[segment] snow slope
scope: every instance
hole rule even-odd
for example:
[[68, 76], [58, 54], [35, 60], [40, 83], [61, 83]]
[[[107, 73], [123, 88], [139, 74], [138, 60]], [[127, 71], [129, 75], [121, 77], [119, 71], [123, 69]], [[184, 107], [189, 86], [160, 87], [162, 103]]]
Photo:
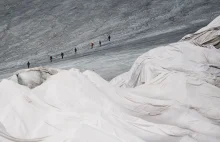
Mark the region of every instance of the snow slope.
[[[48, 61], [49, 56], [52, 55], [56, 58], [61, 52], [65, 52], [65, 56], [73, 55], [73, 48], [77, 47], [80, 52], [89, 52], [89, 43], [94, 41], [97, 46], [98, 40], [102, 40], [104, 47], [108, 47], [113, 44], [118, 44], [123, 43], [128, 40], [142, 38], [155, 35], [159, 33], [164, 33], [190, 26], [194, 24], [201, 25], [207, 24], [209, 22], [215, 17], [220, 14], [219, 6], [220, 2], [219, 0], [171, 0], [167, 1], [161, 0], [1, 0], [0, 5], [0, 69], [5, 70], [9, 68], [25, 65], [29, 59], [34, 64]], [[106, 40], [106, 36], [109, 34], [113, 35], [111, 45]]]
[[[181, 41], [170, 45], [153, 49], [138, 58], [129, 72], [117, 77], [110, 83], [106, 81], [94, 72], [90, 71], [81, 72], [77, 69], [65, 70], [62, 71], [49, 69], [55, 74], [47, 78], [44, 83], [40, 84], [32, 89], [9, 80], [5, 79], [0, 84], [0, 140], [6, 142], [16, 141], [29, 142], [36, 142], [40, 141], [49, 142], [104, 142], [193, 142], [220, 142], [220, 127], [219, 123], [220, 117], [220, 80], [219, 76], [220, 72], [220, 53], [219, 49], [199, 46], [189, 41]], [[47, 70], [39, 68], [39, 69], [30, 70], [21, 72], [26, 81], [34, 79], [39, 80], [43, 77], [35, 72], [47, 72]]]

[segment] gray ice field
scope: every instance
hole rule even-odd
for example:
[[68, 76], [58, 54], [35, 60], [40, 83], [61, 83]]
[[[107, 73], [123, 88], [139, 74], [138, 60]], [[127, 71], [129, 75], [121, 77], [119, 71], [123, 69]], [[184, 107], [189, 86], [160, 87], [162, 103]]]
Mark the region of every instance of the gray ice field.
[[[64, 69], [76, 68], [82, 71], [87, 70], [93, 70], [107, 80], [110, 80], [116, 76], [129, 70], [137, 57], [144, 53], [153, 48], [171, 43], [180, 40], [185, 34], [192, 33], [199, 29], [207, 24], [206, 22], [201, 23], [193, 24], [180, 28], [162, 33], [155, 34], [154, 36], [132, 40], [132, 39], [125, 41], [127, 42], [119, 41], [115, 42], [113, 37], [113, 41], [108, 42], [108, 41], [104, 42], [102, 47], [99, 47], [96, 43], [96, 45], [93, 49], [89, 49], [88, 45], [88, 52], [81, 53], [80, 51], [75, 55], [74, 51], [68, 52], [64, 52], [64, 59], [61, 59], [61, 55], [56, 55], [51, 64], [48, 57], [48, 59], [43, 59], [29, 61], [31, 62], [31, 67], [35, 67], [40, 66], [50, 67]], [[1, 75], [1, 79], [7, 77], [11, 76], [16, 70], [27, 68], [26, 63], [23, 65], [18, 65], [11, 68], [4, 68], [0, 70]]]
[[[4, 0], [0, 2], [0, 79], [11, 76], [17, 70], [26, 68], [27, 61], [30, 61], [31, 67], [46, 66], [64, 69], [74, 68], [78, 68], [82, 70], [93, 70], [106, 79], [109, 80], [121, 73], [128, 71], [135, 59], [140, 55], [152, 48], [162, 45], [177, 41], [187, 34], [194, 32], [207, 24], [220, 14], [219, 6], [220, 0], [213, 0], [209, 1], [205, 0], [133, 0]], [[90, 42], [95, 42], [95, 49], [90, 49]], [[61, 51], [65, 54], [63, 60], [59, 59]], [[107, 36], [110, 34], [112, 38], [111, 42], [107, 42]], [[51, 55], [54, 59], [53, 64], [48, 61]], [[98, 41], [102, 41], [103, 47], [98, 47]], [[78, 51], [77, 55], [74, 54], [74, 47], [77, 47]]]

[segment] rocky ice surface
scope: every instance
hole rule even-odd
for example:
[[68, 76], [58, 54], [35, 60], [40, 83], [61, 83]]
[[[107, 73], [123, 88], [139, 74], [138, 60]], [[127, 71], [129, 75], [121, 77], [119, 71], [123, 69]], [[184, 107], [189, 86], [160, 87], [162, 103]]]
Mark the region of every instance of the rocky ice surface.
[[[182, 39], [182, 41], [153, 49], [139, 57], [129, 71], [115, 78], [109, 83], [93, 71], [86, 71], [82, 72], [78, 69], [62, 70], [39, 68], [30, 69], [19, 71], [11, 78], [2, 80], [0, 84], [0, 140], [6, 142], [35, 142], [39, 141], [48, 142], [104, 142], [197, 142], [220, 142], [220, 66], [220, 52], [217, 48], [220, 41], [218, 34], [220, 25], [219, 16], [215, 20], [201, 31]], [[203, 37], [211, 34], [212, 40], [209, 37]], [[207, 41], [208, 38], [208, 42], [196, 42], [201, 40]]]
[[[90, 44], [93, 40], [97, 50], [98, 39], [103, 41], [103, 49], [115, 47], [117, 48], [128, 41], [134, 41], [140, 39], [148, 39], [151, 37], [183, 29], [185, 34], [191, 32], [187, 27], [198, 29], [194, 26], [204, 26], [220, 14], [219, 8], [220, 0], [171, 0], [167, 1], [163, 0], [21, 0], [2, 0], [0, 4], [0, 71], [1, 75], [11, 73], [19, 69], [25, 68], [27, 61], [30, 61], [32, 66], [44, 66], [48, 64], [48, 60], [51, 55], [56, 59], [60, 57], [60, 53], [64, 51], [65, 57], [74, 55], [74, 48], [77, 47], [80, 55], [86, 52], [91, 52], [96, 49], [90, 50]], [[108, 34], [112, 34], [112, 41], [110, 45], [106, 38]], [[168, 38], [174, 43], [176, 35]], [[126, 44], [125, 47], [131, 46], [130, 44]], [[138, 45], [133, 46], [138, 47]]]

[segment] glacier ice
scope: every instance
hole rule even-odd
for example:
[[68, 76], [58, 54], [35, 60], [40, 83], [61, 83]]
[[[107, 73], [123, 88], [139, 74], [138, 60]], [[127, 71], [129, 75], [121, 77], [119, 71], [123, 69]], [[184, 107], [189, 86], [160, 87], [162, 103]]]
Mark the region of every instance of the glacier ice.
[[[104, 142], [102, 141], [111, 142], [165, 142], [220, 142], [220, 136], [220, 53], [219, 49], [213, 48], [204, 48], [204, 45], [197, 44], [188, 38], [175, 43], [153, 49], [139, 57], [132, 66], [131, 70], [115, 78], [110, 82], [106, 81], [93, 71], [80, 72], [78, 69], [62, 70], [39, 68], [23, 70], [17, 73], [11, 78], [2, 80], [0, 84], [0, 141], [9, 142], [13, 141], [32, 142], [42, 141], [47, 142]], [[204, 31], [208, 31], [214, 27], [208, 25]], [[215, 20], [215, 23], [220, 23], [219, 17]], [[190, 35], [192, 36], [197, 35], [197, 33]], [[203, 34], [199, 36], [203, 38], [202, 36], [207, 34]], [[216, 39], [216, 35], [211, 37]]]

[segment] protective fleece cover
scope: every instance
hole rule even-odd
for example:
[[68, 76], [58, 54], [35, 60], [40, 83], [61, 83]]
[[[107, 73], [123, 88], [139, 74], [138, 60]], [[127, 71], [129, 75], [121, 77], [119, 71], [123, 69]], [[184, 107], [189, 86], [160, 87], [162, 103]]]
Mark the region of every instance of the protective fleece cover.
[[214, 20], [207, 26], [201, 29], [195, 33], [193, 34], [192, 34], [187, 35], [181, 39], [184, 41], [188, 41], [188, 40], [197, 45], [205, 47], [214, 47], [219, 49], [220, 47], [220, 16], [218, 17]]
[[62, 70], [50, 68], [39, 67], [35, 67], [37, 68], [26, 69], [17, 71], [18, 72], [14, 73], [15, 74], [8, 79], [11, 80], [18, 83], [18, 84], [26, 86], [32, 89], [33, 88], [40, 85], [45, 81], [52, 75], [58, 74], [57, 73]]
[[[55, 74], [50, 76], [41, 84], [32, 89], [10, 80], [3, 80], [0, 84], [0, 141], [5, 142], [79, 142], [220, 142], [220, 87], [220, 51], [215, 48], [204, 48], [187, 41], [183, 41], [163, 47], [156, 48], [146, 53], [138, 58], [129, 72], [115, 78], [109, 83], [93, 72], [89, 71], [81, 72], [75, 69], [59, 71]], [[35, 73], [26, 75], [22, 72], [26, 79], [33, 78], [39, 79], [40, 75]]]

